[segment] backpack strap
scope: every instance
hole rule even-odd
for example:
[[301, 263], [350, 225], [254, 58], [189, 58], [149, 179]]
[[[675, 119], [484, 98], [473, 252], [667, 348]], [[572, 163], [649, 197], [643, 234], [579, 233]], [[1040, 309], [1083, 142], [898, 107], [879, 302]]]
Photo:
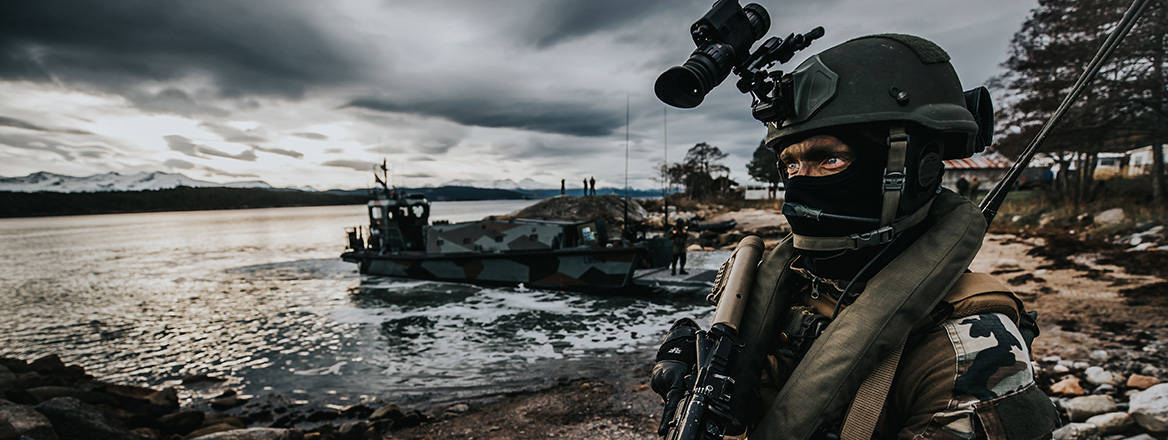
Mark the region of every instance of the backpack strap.
[[881, 415], [896, 372], [904, 345], [903, 340], [893, 352], [889, 353], [877, 366], [875, 370], [862, 382], [848, 411], [841, 432], [840, 440], [870, 440]]

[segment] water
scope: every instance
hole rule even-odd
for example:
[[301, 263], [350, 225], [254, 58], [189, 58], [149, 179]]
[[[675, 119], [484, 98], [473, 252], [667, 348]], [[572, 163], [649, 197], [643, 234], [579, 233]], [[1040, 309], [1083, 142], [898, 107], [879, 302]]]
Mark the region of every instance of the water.
[[[0, 345], [0, 354], [29, 359], [53, 352], [104, 380], [152, 386], [176, 384], [185, 375], [204, 373], [229, 379], [224, 385], [252, 394], [274, 392], [341, 403], [375, 396], [414, 403], [503, 392], [532, 385], [576, 368], [586, 368], [620, 353], [649, 353], [672, 321], [683, 316], [709, 317], [710, 310], [695, 293], [650, 297], [608, 297], [515, 288], [485, 288], [468, 285], [358, 276], [354, 265], [338, 260], [344, 244], [343, 227], [366, 223], [364, 206], [339, 206], [62, 217], [0, 220]], [[531, 201], [488, 201], [484, 202], [434, 202], [431, 217], [457, 222], [506, 213], [530, 205]]]

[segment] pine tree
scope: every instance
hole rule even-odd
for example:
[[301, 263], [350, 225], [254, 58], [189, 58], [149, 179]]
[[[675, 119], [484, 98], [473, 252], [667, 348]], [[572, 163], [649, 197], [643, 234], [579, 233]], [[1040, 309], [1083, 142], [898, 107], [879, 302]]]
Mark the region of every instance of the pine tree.
[[760, 182], [764, 182], [769, 184], [771, 194], [773, 195], [778, 185], [782, 180], [777, 164], [777, 157], [773, 150], [765, 146], [765, 140], [760, 142], [758, 147], [753, 154], [752, 160], [746, 164], [749, 176]]

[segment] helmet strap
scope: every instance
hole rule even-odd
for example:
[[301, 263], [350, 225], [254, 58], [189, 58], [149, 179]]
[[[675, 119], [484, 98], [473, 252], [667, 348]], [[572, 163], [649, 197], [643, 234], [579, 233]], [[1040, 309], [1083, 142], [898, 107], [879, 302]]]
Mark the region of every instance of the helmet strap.
[[889, 130], [888, 144], [889, 148], [886, 164], [883, 175], [883, 187], [882, 210], [879, 227], [889, 226], [895, 220], [900, 200], [906, 181], [906, 169], [905, 164], [909, 137], [904, 127], [894, 127]]

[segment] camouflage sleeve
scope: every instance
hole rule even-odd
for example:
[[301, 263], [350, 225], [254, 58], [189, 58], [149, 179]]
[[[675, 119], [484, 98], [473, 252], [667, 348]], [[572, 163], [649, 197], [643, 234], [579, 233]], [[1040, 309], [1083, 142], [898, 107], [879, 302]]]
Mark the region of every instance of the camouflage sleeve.
[[948, 320], [929, 332], [911, 340], [893, 383], [878, 437], [908, 439], [1019, 439], [1048, 438], [1058, 421], [1054, 407], [1034, 382], [1034, 374], [1028, 350], [1017, 327], [1008, 316], [998, 313], [987, 313]]

